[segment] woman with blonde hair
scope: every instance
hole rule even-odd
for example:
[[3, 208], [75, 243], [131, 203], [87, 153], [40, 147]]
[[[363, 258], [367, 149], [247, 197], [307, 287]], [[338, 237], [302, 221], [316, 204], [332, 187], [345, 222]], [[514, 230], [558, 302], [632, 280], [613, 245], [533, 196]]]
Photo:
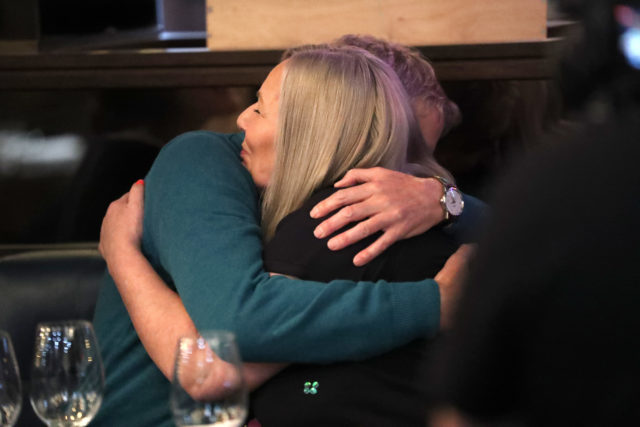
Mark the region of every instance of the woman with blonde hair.
[[[351, 261], [354, 255], [378, 236], [374, 235], [357, 244], [338, 252], [329, 251], [324, 240], [315, 239], [313, 231], [320, 221], [308, 217], [311, 207], [335, 191], [332, 185], [350, 169], [380, 166], [394, 170], [411, 170], [425, 176], [439, 175], [451, 180], [451, 175], [424, 150], [421, 158], [411, 159], [419, 163], [409, 164], [407, 152], [411, 146], [424, 147], [424, 141], [412, 111], [410, 100], [393, 70], [381, 60], [360, 48], [334, 47], [300, 49], [275, 69], [265, 82], [267, 94], [271, 91], [272, 76], [282, 81], [279, 96], [279, 111], [274, 135], [275, 159], [263, 195], [262, 223], [266, 243], [264, 254], [265, 269], [304, 279], [328, 282], [335, 279], [409, 281], [435, 275], [456, 248], [456, 243], [438, 228], [408, 240], [400, 242], [363, 267], [355, 267]], [[422, 425], [425, 417], [420, 371], [426, 355], [426, 342], [420, 340], [386, 354], [362, 361], [327, 365], [292, 365], [266, 383], [253, 394], [252, 405], [256, 418], [265, 426], [328, 425]], [[251, 106], [238, 118], [238, 124], [245, 132], [245, 144], [251, 151], [256, 116], [255, 107]], [[251, 156], [243, 153], [243, 158], [256, 183], [260, 180]], [[300, 389], [310, 378], [317, 386], [312, 397]], [[265, 102], [256, 109], [262, 114], [270, 114]], [[350, 321], [346, 312], [343, 320]]]
[[[262, 222], [266, 244], [264, 256], [266, 270], [316, 281], [303, 283], [291, 281], [285, 292], [298, 295], [310, 286], [336, 279], [414, 281], [403, 284], [334, 282], [326, 285], [326, 292], [319, 292], [304, 313], [279, 312], [280, 327], [274, 327], [263, 335], [255, 334], [257, 347], [286, 333], [288, 314], [306, 317], [305, 323], [324, 322], [312, 317], [325, 306], [335, 304], [333, 296], [345, 286], [354, 303], [368, 306], [335, 311], [340, 323], [354, 322], [351, 327], [369, 329], [352, 310], [395, 317], [412, 316], [406, 309], [411, 302], [395, 293], [396, 285], [432, 294], [419, 279], [435, 276], [457, 245], [438, 228], [397, 244], [363, 268], [350, 263], [359, 246], [336, 252], [329, 251], [324, 240], [315, 239], [312, 230], [316, 222], [308, 216], [308, 204], [334, 189], [330, 186], [351, 168], [381, 166], [397, 170], [413, 169], [427, 175], [451, 176], [427, 154], [419, 164], [409, 165], [406, 151], [411, 144], [423, 144], [408, 98], [397, 77], [387, 64], [359, 48], [318, 48], [298, 52], [272, 70], [258, 93], [258, 101], [240, 115], [237, 122], [244, 132], [240, 157], [256, 186], [263, 189]], [[125, 201], [112, 205], [104, 220], [100, 248], [137, 333], [150, 357], [165, 376], [172, 378], [174, 334], [196, 333], [196, 328], [180, 298], [207, 300], [207, 296], [186, 289], [179, 295], [169, 288], [140, 253], [140, 237], [142, 232], [141, 185], [135, 185]], [[416, 373], [424, 356], [424, 343], [415, 343], [381, 357], [347, 366], [326, 365], [326, 377], [314, 403], [326, 405], [300, 414], [304, 419], [289, 416], [290, 412], [280, 411], [292, 424], [327, 425], [327, 417], [349, 424], [381, 425], [400, 418], [410, 424], [424, 421]], [[379, 354], [379, 350], [356, 350], [358, 344], [331, 339], [315, 343], [319, 351], [311, 358], [294, 351], [287, 361], [266, 355], [261, 361], [333, 362], [337, 359], [329, 354], [342, 352], [344, 359], [360, 359]], [[388, 402], [383, 411], [371, 411], [371, 396], [354, 394], [357, 400], [339, 398], [344, 383], [339, 380], [359, 376], [369, 384], [363, 390], [387, 393]], [[259, 317], [267, 307], [257, 305], [243, 306], [242, 296], [214, 301], [200, 308], [227, 310], [234, 307]], [[395, 331], [379, 329], [380, 347], [394, 348], [417, 337], [435, 334], [437, 327], [421, 333], [397, 336]], [[282, 367], [252, 364], [246, 367], [249, 385], [256, 387]], [[435, 300], [429, 296], [421, 300], [423, 322], [436, 326], [440, 317], [438, 288]], [[262, 395], [277, 398], [268, 389], [297, 376], [299, 369], [321, 369], [318, 365], [299, 365], [289, 368], [264, 386]], [[283, 425], [284, 419], [270, 421], [270, 414], [264, 412], [263, 424]], [[245, 316], [229, 312], [228, 325], [234, 325]], [[285, 387], [286, 393], [301, 394], [297, 379], [294, 388]], [[156, 227], [163, 227], [162, 219], [144, 218]], [[277, 299], [274, 288], [263, 288], [258, 290]], [[339, 352], [325, 352], [322, 347], [335, 346], [340, 341]], [[164, 324], [171, 318], [170, 328], [157, 333], [158, 325]], [[174, 245], [170, 237], [157, 234], [166, 244]], [[278, 348], [265, 348], [264, 354], [277, 354]], [[325, 418], [306, 418], [319, 410]], [[169, 263], [171, 273], [186, 274]], [[390, 370], [402, 366], [402, 373], [392, 375]], [[394, 322], [405, 324], [409, 320], [397, 318]], [[247, 360], [260, 361], [245, 352]], [[374, 233], [362, 246], [376, 238]], [[163, 243], [147, 241], [147, 246]], [[364, 336], [362, 340], [368, 342], [374, 338]], [[377, 293], [374, 299], [366, 293]]]
[[[342, 177], [349, 169], [379, 166], [394, 170], [410, 170], [424, 176], [443, 176], [453, 182], [451, 175], [436, 162], [431, 155], [421, 150], [419, 157], [411, 159], [416, 163], [408, 164], [407, 153], [410, 147], [424, 147], [424, 142], [405, 91], [394, 71], [378, 58], [361, 49], [350, 47], [333, 48], [327, 46], [320, 48], [310, 47], [295, 53], [276, 68], [282, 67], [284, 75], [280, 94], [279, 121], [275, 137], [275, 163], [269, 184], [265, 188], [263, 200], [263, 228], [266, 241], [271, 238], [279, 221], [288, 213], [297, 208], [317, 189], [331, 185]], [[238, 119], [239, 126], [246, 132], [245, 117], [253, 111], [250, 106]]]

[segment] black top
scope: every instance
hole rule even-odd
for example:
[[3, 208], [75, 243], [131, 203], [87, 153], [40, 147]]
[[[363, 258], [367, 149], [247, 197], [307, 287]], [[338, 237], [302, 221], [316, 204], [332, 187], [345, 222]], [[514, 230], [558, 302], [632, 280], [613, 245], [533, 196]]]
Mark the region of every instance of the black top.
[[[427, 341], [421, 339], [388, 353], [368, 360], [321, 365], [298, 364], [290, 366], [253, 393], [251, 400], [253, 413], [264, 427], [345, 425], [352, 426], [425, 425], [424, 401], [424, 380], [420, 375], [427, 356]], [[326, 246], [328, 238], [316, 240], [312, 231], [322, 221], [310, 218], [309, 213], [314, 205], [336, 190], [328, 187], [315, 193], [301, 208], [284, 218], [278, 225], [275, 236], [265, 247], [264, 258], [266, 270], [291, 275], [304, 279], [329, 282], [334, 279], [410, 281], [433, 277], [456, 248], [455, 242], [440, 229], [436, 228], [416, 237], [398, 242], [364, 267], [355, 267], [352, 263], [353, 256], [378, 238], [379, 233], [340, 251], [330, 251]]]

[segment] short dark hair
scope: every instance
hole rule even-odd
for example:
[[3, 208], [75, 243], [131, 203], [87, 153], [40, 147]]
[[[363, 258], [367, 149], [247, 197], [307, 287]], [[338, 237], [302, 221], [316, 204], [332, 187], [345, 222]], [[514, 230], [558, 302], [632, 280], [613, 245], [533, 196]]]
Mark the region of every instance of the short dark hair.
[[434, 69], [427, 59], [416, 49], [367, 35], [353, 35], [349, 34], [341, 37], [331, 44], [339, 46], [355, 46], [368, 51], [381, 59], [394, 69], [411, 100], [423, 100], [430, 106], [434, 107], [440, 111], [443, 117], [443, 135], [461, 122], [461, 114], [457, 105], [449, 99], [437, 79]]
[[437, 79], [433, 67], [419, 51], [400, 44], [394, 43], [368, 35], [357, 35], [349, 34], [341, 37], [329, 44], [312, 44], [293, 47], [284, 52], [281, 59], [285, 60], [297, 52], [312, 49], [333, 46], [339, 47], [348, 46], [360, 48], [369, 52], [383, 61], [393, 69], [398, 76], [411, 101], [422, 100], [442, 113], [443, 121], [443, 135], [461, 122], [461, 114], [457, 105], [449, 99]]

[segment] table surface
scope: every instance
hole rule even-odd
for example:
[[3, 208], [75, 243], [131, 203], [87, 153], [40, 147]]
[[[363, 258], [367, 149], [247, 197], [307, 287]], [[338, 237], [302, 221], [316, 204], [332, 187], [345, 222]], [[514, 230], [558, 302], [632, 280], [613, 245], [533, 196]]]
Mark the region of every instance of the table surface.
[[[246, 51], [210, 51], [205, 48], [170, 48], [99, 50], [87, 52], [0, 54], [0, 90], [50, 90], [136, 88], [167, 88], [259, 85], [273, 66], [279, 62], [282, 50]], [[430, 46], [417, 47], [433, 64], [439, 79], [443, 81], [500, 80], [542, 80], [551, 78], [554, 73], [562, 42], [562, 38], [548, 38], [544, 40], [525, 42]]]

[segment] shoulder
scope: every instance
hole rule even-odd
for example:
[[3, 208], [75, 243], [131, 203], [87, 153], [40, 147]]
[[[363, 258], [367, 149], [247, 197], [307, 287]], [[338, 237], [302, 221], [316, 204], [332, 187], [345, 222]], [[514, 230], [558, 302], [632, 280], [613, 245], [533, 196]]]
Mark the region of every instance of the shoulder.
[[144, 223], [143, 244], [146, 249], [177, 247], [188, 239], [196, 240], [196, 236], [210, 236], [214, 230], [218, 233], [233, 230], [239, 234], [238, 227], [249, 227], [252, 234], [259, 217], [256, 188], [250, 174], [240, 162], [238, 136], [201, 131], [180, 135], [166, 145], [156, 159], [145, 179]]
[[154, 162], [145, 179], [145, 223], [148, 215], [166, 217], [165, 212], [176, 212], [182, 215], [193, 215], [193, 211], [210, 214], [215, 209], [225, 212], [232, 212], [237, 215], [244, 212], [252, 218], [257, 214], [256, 199], [257, 193], [251, 176], [241, 163], [239, 153], [241, 134], [224, 134], [202, 131], [196, 131], [183, 134], [175, 138], [164, 147]]
[[315, 193], [298, 209], [294, 211], [281, 220], [277, 227], [274, 237], [265, 245], [264, 254], [265, 268], [270, 271], [318, 281], [329, 281], [336, 278], [348, 278], [341, 275], [340, 264], [344, 261], [345, 266], [351, 266], [351, 255], [342, 256], [342, 251], [334, 252], [330, 251], [327, 246], [328, 238], [322, 239], [316, 238], [313, 233], [315, 228], [323, 220], [310, 218], [310, 210], [314, 205], [334, 192], [334, 188], [324, 188]]
[[171, 183], [183, 183], [187, 181], [198, 181], [202, 180], [211, 183], [224, 181], [230, 183], [238, 181], [244, 186], [253, 186], [250, 176], [241, 163], [239, 155], [242, 139], [242, 134], [224, 134], [205, 131], [195, 131], [179, 135], [163, 147], [153, 164], [147, 178], [148, 183], [160, 182], [164, 185]]
[[192, 131], [181, 134], [174, 138], [164, 146], [163, 150], [171, 150], [178, 149], [177, 147], [183, 148], [188, 146], [192, 147], [196, 147], [213, 143], [217, 143], [228, 146], [234, 149], [239, 148], [242, 142], [242, 133], [236, 133], [228, 134], [201, 130]]
[[159, 160], [166, 158], [176, 160], [184, 158], [192, 158], [197, 159], [203, 155], [216, 155], [231, 156], [237, 159], [242, 140], [242, 134], [225, 134], [206, 131], [192, 131], [177, 136], [163, 147], [158, 157]]
[[286, 235], [296, 230], [310, 230], [311, 237], [316, 240], [312, 233], [315, 227], [321, 223], [323, 219], [315, 219], [310, 217], [310, 212], [313, 207], [322, 200], [334, 193], [334, 192], [338, 190], [331, 187], [327, 187], [316, 191], [304, 202], [302, 206], [284, 217], [278, 224], [276, 230], [276, 234]]
[[294, 234], [298, 235], [302, 232], [300, 236], [304, 242], [308, 239], [315, 241], [322, 241], [314, 237], [313, 232], [317, 226], [321, 223], [323, 219], [315, 219], [310, 217], [310, 212], [313, 207], [322, 200], [323, 200], [338, 190], [332, 187], [327, 187], [316, 191], [304, 202], [302, 206], [289, 214], [281, 220], [276, 229], [276, 235], [286, 236]]

